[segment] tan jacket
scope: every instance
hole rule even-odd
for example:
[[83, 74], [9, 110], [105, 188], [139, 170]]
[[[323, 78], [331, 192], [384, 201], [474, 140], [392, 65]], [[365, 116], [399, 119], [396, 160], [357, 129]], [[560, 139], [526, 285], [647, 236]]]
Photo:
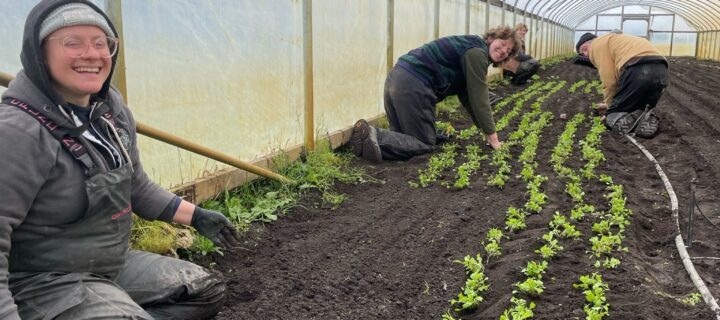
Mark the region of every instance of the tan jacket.
[[650, 42], [643, 38], [624, 34], [609, 33], [594, 39], [590, 45], [589, 56], [590, 60], [598, 70], [604, 91], [604, 102], [610, 104], [617, 91], [617, 84], [624, 67], [628, 62], [637, 57], [648, 56], [658, 56], [662, 57], [662, 55]]

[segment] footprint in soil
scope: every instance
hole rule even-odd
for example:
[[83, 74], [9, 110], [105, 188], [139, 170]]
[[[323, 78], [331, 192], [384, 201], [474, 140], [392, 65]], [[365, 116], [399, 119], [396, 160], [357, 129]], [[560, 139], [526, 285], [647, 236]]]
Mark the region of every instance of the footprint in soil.
[[[257, 292], [254, 292], [247, 289], [248, 288], [247, 284], [252, 282], [248, 281], [245, 285], [240, 285], [241, 282], [236, 280], [231, 280], [227, 282], [227, 286], [230, 290], [230, 296], [232, 301], [245, 302], [249, 302], [253, 301], [257, 298], [258, 294]], [[259, 283], [254, 284], [259, 286]]]
[[656, 141], [658, 144], [663, 145], [672, 145], [676, 144], [676, 139], [669, 137], [665, 136], [661, 136], [658, 141]]
[[232, 294], [233, 300], [232, 298], [233, 301], [244, 302], [249, 302], [253, 301], [257, 298], [257, 294], [253, 292], [246, 290], [239, 290], [237, 291], [233, 290]]

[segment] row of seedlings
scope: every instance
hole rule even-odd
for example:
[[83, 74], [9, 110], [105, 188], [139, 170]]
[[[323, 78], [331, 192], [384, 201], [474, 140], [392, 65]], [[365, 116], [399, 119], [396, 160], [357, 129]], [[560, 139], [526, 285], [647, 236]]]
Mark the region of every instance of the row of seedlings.
[[[594, 207], [584, 201], [585, 195], [580, 182], [582, 177], [589, 179], [595, 176], [594, 169], [600, 161], [604, 161], [604, 156], [597, 146], [600, 142], [600, 136], [605, 130], [604, 125], [599, 117], [595, 117], [590, 121], [591, 127], [584, 139], [580, 141], [582, 159], [586, 161], [584, 166], [579, 169], [580, 175], [572, 171], [559, 170], [570, 175], [566, 187], [566, 192], [572, 198], [575, 205], [571, 212], [570, 220], [581, 221], [586, 213], [597, 214]], [[609, 287], [602, 279], [601, 275], [597, 273], [586, 275], [580, 275], [579, 283], [573, 284], [573, 287], [582, 291], [587, 303], [583, 306], [583, 310], [589, 320], [600, 320], [605, 316], [609, 315], [609, 306], [605, 294]], [[607, 268], [615, 268], [620, 261], [614, 257], [606, 258], [602, 265]], [[599, 258], [597, 248], [593, 244], [593, 256]], [[595, 268], [600, 268], [600, 259], [594, 263]], [[596, 243], [597, 236], [590, 239], [590, 243]], [[597, 222], [593, 227], [593, 231], [597, 232]], [[602, 180], [609, 179], [605, 175]]]
[[537, 165], [535, 158], [537, 147], [542, 130], [550, 124], [550, 121], [553, 117], [551, 112], [543, 112], [537, 121], [531, 124], [529, 132], [524, 138], [522, 143], [525, 147], [519, 156], [518, 160], [523, 163], [523, 168], [521, 171], [521, 176], [523, 180], [527, 185], [527, 192], [528, 198], [522, 209], [512, 207], [508, 208], [505, 224], [505, 228], [513, 232], [525, 229], [525, 220], [526, 216], [532, 213], [540, 213], [547, 199], [546, 195], [541, 189], [541, 184], [547, 180], [547, 177], [535, 173], [535, 169]]
[[574, 83], [568, 88], [568, 92], [570, 93], [574, 93], [581, 87], [585, 86], [588, 82], [587, 80], [583, 79]]
[[[466, 256], [463, 261], [454, 261], [464, 265], [468, 277], [464, 286], [458, 296], [450, 301], [454, 311], [459, 312], [475, 309], [483, 301], [482, 294], [490, 288], [487, 284], [487, 278], [482, 271], [483, 267], [481, 255], [477, 253], [476, 257]], [[517, 130], [510, 135], [514, 138], [504, 144], [511, 145], [518, 143], [513, 141], [525, 136], [527, 141], [533, 140], [526, 137], [537, 137], [542, 129], [549, 124], [549, 120], [552, 119], [552, 114], [548, 112], [542, 113], [539, 120], [532, 123], [529, 121], [541, 113], [538, 103], [532, 111], [524, 115]], [[497, 228], [491, 228], [486, 235], [486, 241], [483, 241], [483, 248], [486, 254], [486, 262], [493, 257], [498, 257], [502, 255], [502, 250], [500, 242], [505, 237], [501, 229]], [[442, 317], [443, 320], [451, 320], [455, 319], [449, 309]], [[526, 144], [526, 148], [532, 149], [532, 146]], [[547, 86], [546, 89], [554, 89], [554, 87]], [[559, 90], [559, 88], [554, 90], [551, 94]]]
[[[487, 278], [484, 274], [484, 269], [481, 255], [477, 253], [476, 257], [466, 256], [463, 261], [454, 261], [464, 265], [466, 270], [467, 278], [464, 286], [456, 298], [451, 299], [450, 303], [455, 312], [460, 312], [475, 309], [483, 300], [482, 294], [490, 288], [487, 282]], [[502, 252], [500, 241], [504, 236], [501, 229], [493, 228], [486, 233], [486, 241], [483, 242], [483, 247], [486, 253], [486, 258], [488, 262], [490, 258], [501, 256]], [[443, 320], [455, 320], [449, 309], [442, 317]], [[527, 113], [524, 119], [535, 115], [531, 115]], [[521, 126], [518, 130], [522, 130], [525, 127]], [[462, 165], [457, 171], [460, 172]], [[461, 180], [457, 179], [456, 184]], [[469, 154], [467, 157], [472, 158]]]
[[595, 89], [595, 91], [598, 95], [602, 95], [603, 93], [603, 89], [602, 84], [600, 80], [594, 80], [592, 81], [587, 83], [587, 84], [583, 90], [584, 95], [585, 94], [590, 94], [594, 91], [592, 90]]
[[[542, 96], [531, 106], [532, 111], [524, 114], [516, 131], [511, 134], [505, 145], [509, 146], [520, 144], [525, 146], [519, 159], [531, 169], [537, 166], [534, 160], [540, 135], [543, 129], [549, 125], [553, 117], [551, 112], [542, 112], [540, 107], [545, 99], [562, 88], [566, 82], [562, 82], [544, 88], [549, 91], [546, 95]], [[492, 227], [487, 233], [486, 240], [483, 244], [487, 261], [491, 258], [502, 255], [500, 240], [505, 237], [501, 229]], [[528, 184], [528, 193], [531, 194], [530, 199], [537, 199], [540, 195], [543, 200], [528, 201], [535, 204], [526, 203], [526, 207], [536, 207], [536, 213], [541, 210], [540, 205], [544, 204], [545, 194], [539, 190], [540, 185], [547, 177], [533, 175], [533, 179], [524, 181]], [[508, 217], [505, 228], [514, 231], [524, 228], [524, 222], [525, 212], [511, 206], [508, 210]], [[475, 283], [471, 277], [467, 281], [462, 293], [455, 299], [451, 300], [451, 304], [456, 306], [455, 311], [467, 310], [463, 307], [469, 306], [468, 291]], [[511, 299], [515, 305], [513, 313], [522, 313], [531, 312], [533, 305], [527, 305], [526, 301], [516, 298]], [[542, 273], [542, 264], [529, 264], [526, 270], [531, 273]], [[454, 319], [448, 310], [443, 316], [443, 320]], [[537, 117], [537, 121], [529, 122]], [[473, 304], [472, 309], [478, 306]], [[469, 275], [471, 270], [467, 268]], [[512, 221], [517, 221], [515, 225]], [[480, 302], [476, 300], [472, 302]]]
[[[541, 82], [536, 82], [524, 90], [515, 93], [494, 105], [493, 112], [494, 114], [498, 114], [501, 110], [511, 102], [515, 102], [514, 107], [499, 120], [496, 125], [496, 131], [499, 132], [507, 125], [512, 118], [518, 115], [518, 110], [522, 108], [525, 102], [532, 97], [541, 93], [548, 86]], [[458, 139], [463, 140], [468, 140], [480, 134], [480, 129], [473, 125], [473, 126], [459, 131], [457, 135]]]
[[[563, 238], [570, 238], [575, 239], [579, 238], [581, 234], [571, 222], [563, 215], [558, 212], [556, 212], [549, 224], [549, 231], [541, 236], [542, 246], [535, 251], [543, 259], [539, 261], [529, 261], [526, 266], [522, 271], [525, 277], [524, 280], [515, 284], [516, 290], [513, 290], [513, 295], [510, 300], [510, 307], [504, 311], [500, 318], [502, 320], [515, 320], [528, 319], [534, 316], [533, 310], [535, 306], [534, 302], [520, 298], [518, 294], [524, 294], [530, 298], [537, 298], [545, 289], [542, 276], [547, 268], [550, 260], [563, 250], [563, 246], [561, 246], [559, 240]], [[559, 153], [562, 149], [566, 159], [572, 151], [563, 146], [568, 143], [567, 139], [572, 137], [572, 135], [562, 135], [552, 153]], [[574, 128], [583, 119], [578, 117], [570, 121], [566, 126], [565, 132], [570, 131], [574, 132]], [[534, 166], [525, 166], [524, 170], [528, 171], [524, 177], [532, 177], [531, 172]], [[543, 181], [548, 178], [537, 175], [533, 180], [538, 180]], [[570, 146], [572, 146], [572, 141], [570, 141]], [[529, 208], [533, 208], [532, 204]], [[545, 179], [537, 178], [541, 177]]]
[[410, 181], [408, 182], [410, 186], [415, 188], [420, 187], [426, 187], [439, 179], [445, 169], [453, 167], [455, 164], [455, 159], [459, 145], [456, 143], [447, 143], [442, 146], [442, 151], [430, 157], [427, 168], [418, 170], [419, 175], [418, 178], [418, 182]]
[[[487, 159], [487, 155], [480, 155], [481, 147], [477, 144], [472, 144], [467, 147], [466, 157], [467, 161], [461, 165], [456, 170], [456, 178], [453, 187], [460, 189], [469, 186], [470, 181], [469, 176], [479, 169], [481, 160]], [[502, 123], [508, 123], [509, 119], [517, 115], [518, 111], [515, 110], [522, 107], [527, 100], [545, 90], [549, 87], [541, 82], [536, 82], [525, 90], [516, 93], [498, 103], [495, 107], [495, 114], [511, 101], [515, 99], [515, 108], [504, 116], [496, 127], [496, 132], [501, 130], [506, 126]], [[458, 137], [461, 139], [467, 139], [479, 133], [479, 129], [474, 126], [461, 131]], [[505, 155], [505, 153], [494, 152], [494, 160]], [[509, 170], [509, 166], [504, 166], [503, 170]], [[508, 145], [507, 141], [505, 144]]]
[[[510, 148], [519, 143], [519, 139], [525, 135], [524, 128], [520, 127], [515, 134], [511, 134], [508, 139], [501, 148], [493, 153], [491, 164], [498, 169], [495, 175], [488, 179], [488, 184], [503, 188], [510, 175], [511, 167], [508, 161], [511, 157], [510, 152]], [[565, 81], [555, 82], [551, 81], [541, 88], [548, 91], [545, 94], [537, 98], [531, 105], [531, 112], [529, 116], [536, 116], [533, 112], [540, 113], [540, 107], [546, 99], [564, 87], [566, 83]], [[498, 121], [498, 132], [506, 125], [509, 124], [510, 120], [519, 114], [522, 105], [517, 106]], [[522, 119], [530, 119], [527, 114]], [[520, 121], [522, 126], [523, 120]], [[523, 102], [527, 100], [526, 98]]]
[[[442, 175], [443, 171], [455, 165], [455, 158], [458, 154], [458, 150], [460, 146], [456, 143], [452, 143], [443, 145], [441, 152], [433, 155], [429, 160], [427, 168], [418, 170], [418, 182], [410, 181], [408, 182], [411, 187], [426, 187], [437, 181]], [[481, 161], [486, 157], [480, 154], [480, 147], [476, 143], [468, 147], [469, 160], [470, 164], [462, 166], [464, 172], [456, 175], [456, 183], [458, 188], [463, 188], [469, 184], [469, 175], [478, 169]], [[435, 128], [448, 135], [454, 135], [460, 140], [467, 140], [479, 134], [480, 130], [474, 125], [468, 128], [462, 130], [456, 131], [450, 123], [437, 121]], [[527, 93], [536, 91], [542, 86], [536, 83], [524, 90], [501, 100], [494, 108], [498, 110], [517, 97]], [[458, 182], [462, 177], [463, 181], [467, 175], [467, 182], [462, 181]]]
[[[621, 240], [622, 236], [618, 237], [609, 233], [611, 224], [624, 232], [624, 228], [629, 223], [625, 218], [617, 220], [608, 216], [624, 215], [630, 213], [624, 206], [625, 201], [622, 192], [622, 186], [612, 184], [612, 178], [602, 174], [599, 180], [609, 185], [610, 193], [605, 197], [609, 198], [610, 212], [616, 212], [616, 214], [606, 214], [604, 219], [593, 224], [592, 230], [596, 235], [590, 238], [591, 248], [591, 258], [595, 257], [594, 268], [614, 268], [619, 265], [620, 260], [609, 255], [614, 250], [625, 251], [617, 240]], [[586, 304], [582, 307], [587, 319], [594, 320], [600, 320], [609, 315], [610, 306], [606, 298], [606, 293], [610, 287], [603, 281], [601, 273], [593, 272], [593, 273], [579, 276], [579, 282], [572, 286], [577, 289], [582, 291]], [[598, 116], [591, 121], [591, 127], [585, 138], [580, 141], [582, 158], [586, 163], [580, 170], [582, 177], [586, 179], [595, 178], [594, 170], [598, 163], [605, 160], [603, 153], [597, 147], [600, 142], [600, 136], [606, 130], [603, 122]], [[578, 201], [571, 214], [571, 219], [578, 221], [582, 220], [587, 212], [598, 215], [592, 206]], [[581, 190], [573, 189], [568, 184], [568, 191], [573, 190], [576, 194], [570, 196], [574, 199], [579, 197], [578, 193], [584, 194]], [[606, 259], [601, 262], [602, 257]]]

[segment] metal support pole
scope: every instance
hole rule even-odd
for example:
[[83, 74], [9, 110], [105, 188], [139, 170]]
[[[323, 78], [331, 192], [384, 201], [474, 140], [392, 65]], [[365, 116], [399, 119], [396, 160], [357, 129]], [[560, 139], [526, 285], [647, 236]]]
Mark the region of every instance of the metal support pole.
[[525, 42], [526, 46], [526, 53], [530, 53], [534, 58], [539, 60], [541, 58], [536, 54], [535, 50], [535, 46], [531, 43], [535, 37], [534, 23], [534, 19], [530, 15], [529, 27], [528, 31], [530, 36], [526, 35], [526, 37], [528, 37], [527, 41]]
[[471, 4], [471, 0], [466, 0], [465, 15], [465, 34], [468, 35], [470, 34], [470, 18]]
[[486, 33], [489, 29], [490, 31], [490, 0], [485, 0], [486, 4], [485, 17], [485, 31]]
[[712, 47], [713, 40], [713, 36], [714, 32], [708, 32], [706, 35], [706, 40], [707, 44], [705, 46], [705, 51], [708, 53], [705, 55], [709, 56], [709, 59], [715, 59], [715, 53]]
[[673, 56], [673, 48], [675, 32], [675, 14], [673, 14], [672, 19], [671, 40], [670, 38], [670, 49], [669, 56]]
[[501, 18], [501, 25], [504, 26], [506, 25], [505, 20], [506, 22], [506, 4], [504, 0], [502, 0], [502, 5], [501, 7], [502, 11]]
[[[243, 161], [211, 149], [180, 137], [171, 134], [151, 127], [136, 121], [136, 132], [149, 137], [181, 148], [227, 164], [246, 171], [271, 179], [284, 183], [291, 184], [296, 184], [295, 181], [264, 168]], [[0, 86], [8, 87], [10, 81], [15, 80], [13, 76], [6, 73], [0, 72]]]
[[538, 50], [537, 56], [540, 60], [545, 58], [543, 55], [542, 40], [544, 29], [544, 18], [543, 20], [542, 18], [538, 20], [538, 25], [540, 29], [536, 38], [535, 36], [535, 46]]
[[439, 16], [440, 10], [440, 0], [435, 0], [434, 5], [434, 39], [438, 39], [440, 37], [439, 26], [440, 14]]
[[137, 132], [149, 137], [207, 157], [230, 165], [243, 170], [281, 182], [289, 184], [295, 184], [296, 182], [290, 179], [264, 168], [248, 163], [193, 142], [154, 128], [145, 125], [139, 122], [136, 123]]
[[129, 104], [126, 77], [126, 70], [124, 48], [124, 33], [123, 29], [122, 6], [123, 0], [106, 0], [105, 5], [109, 18], [113, 23], [118, 33], [118, 37], [120, 40], [120, 44], [118, 49], [116, 63], [113, 74], [112, 83], [120, 92], [123, 96], [124, 100]]
[[303, 47], [304, 69], [304, 111], [305, 133], [305, 145], [306, 151], [314, 151], [315, 147], [314, 130], [314, 108], [313, 53], [312, 20], [312, 0], [303, 0]]
[[388, 73], [392, 70], [394, 63], [394, 0], [388, 0], [387, 7], [387, 40], [386, 55], [387, 63], [386, 68]]

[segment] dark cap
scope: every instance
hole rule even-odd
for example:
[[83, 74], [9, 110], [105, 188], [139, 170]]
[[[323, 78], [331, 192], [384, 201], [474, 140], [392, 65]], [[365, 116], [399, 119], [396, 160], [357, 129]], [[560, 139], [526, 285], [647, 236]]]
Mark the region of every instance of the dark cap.
[[576, 45], [576, 52], [579, 53], [580, 46], [586, 42], [594, 39], [598, 37], [597, 36], [593, 34], [588, 32], [588, 33], [583, 34]]

